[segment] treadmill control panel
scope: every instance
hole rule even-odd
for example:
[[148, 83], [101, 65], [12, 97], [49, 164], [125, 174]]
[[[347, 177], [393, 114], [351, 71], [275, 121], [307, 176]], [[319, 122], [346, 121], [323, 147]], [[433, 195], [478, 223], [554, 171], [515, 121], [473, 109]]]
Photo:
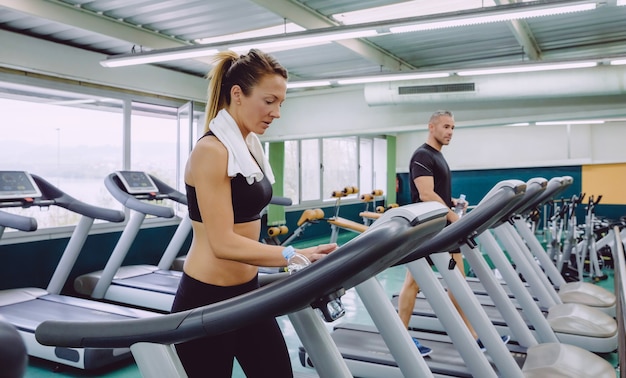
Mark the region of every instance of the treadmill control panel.
[[37, 185], [30, 174], [24, 171], [0, 171], [0, 200], [11, 200], [20, 199], [41, 197], [42, 195]]
[[117, 171], [116, 174], [120, 179], [126, 191], [131, 194], [143, 194], [158, 193], [159, 190], [152, 179], [146, 172], [138, 171]]

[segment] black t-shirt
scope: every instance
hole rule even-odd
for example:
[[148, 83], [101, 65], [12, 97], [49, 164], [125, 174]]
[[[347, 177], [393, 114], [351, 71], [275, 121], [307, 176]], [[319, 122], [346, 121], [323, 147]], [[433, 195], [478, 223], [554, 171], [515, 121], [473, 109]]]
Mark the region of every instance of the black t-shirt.
[[451, 176], [449, 167], [442, 153], [425, 143], [416, 149], [411, 158], [409, 170], [410, 176], [410, 190], [412, 202], [421, 202], [419, 193], [414, 183], [415, 178], [423, 176], [432, 176], [434, 181], [434, 190], [446, 203], [449, 208], [453, 206], [451, 195]]

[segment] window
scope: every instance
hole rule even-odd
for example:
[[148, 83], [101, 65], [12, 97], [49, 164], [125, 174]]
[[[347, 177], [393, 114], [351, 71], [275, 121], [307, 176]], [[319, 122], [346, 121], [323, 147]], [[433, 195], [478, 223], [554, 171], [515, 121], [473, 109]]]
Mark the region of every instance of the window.
[[298, 141], [285, 141], [284, 144], [285, 151], [284, 178], [284, 196], [289, 198], [292, 200], [292, 204], [298, 204], [300, 198], [299, 193], [300, 189], [299, 176], [299, 170], [300, 162], [298, 146]]
[[385, 191], [387, 187], [387, 143], [386, 139], [380, 138], [373, 138], [373, 181], [374, 185], [373, 189], [380, 189]]
[[[347, 187], [358, 187], [358, 162], [357, 137], [344, 137], [340, 138], [327, 138], [323, 139], [323, 200], [332, 199], [330, 194], [334, 191], [341, 190]], [[358, 194], [348, 196], [348, 198], [358, 196]]]
[[[182, 171], [191, 147], [191, 138], [196, 135], [197, 120], [201, 113], [189, 112], [193, 103], [179, 109], [181, 103], [156, 99], [145, 101], [132, 101], [128, 94], [56, 83], [39, 80], [26, 84], [0, 80], [0, 111], [3, 116], [2, 138], [0, 138], [0, 159], [3, 170], [22, 170], [41, 177], [70, 195], [90, 204], [107, 208], [122, 209], [122, 205], [109, 194], [103, 183], [106, 176], [117, 170], [130, 169], [147, 171], [175, 188], [182, 182]], [[2, 209], [37, 218], [38, 228], [75, 225], [81, 216], [54, 206], [48, 209]]]
[[[4, 170], [22, 170], [39, 176], [74, 197], [91, 204], [111, 208], [121, 208], [108, 193], [103, 184], [103, 180], [107, 172], [122, 165], [122, 101], [104, 98], [76, 99], [76, 94], [69, 94], [58, 91], [46, 91], [45, 98], [24, 96], [24, 94], [38, 89], [19, 86], [0, 87], [0, 110], [5, 123], [0, 141], [0, 159]], [[35, 217], [38, 222], [38, 228], [76, 224], [80, 216], [58, 207], [46, 209], [34, 208], [18, 211], [22, 214]], [[18, 88], [20, 95], [15, 95]]]
[[177, 147], [178, 143], [178, 131], [177, 108], [133, 102], [131, 120], [131, 170], [147, 172], [174, 188], [177, 188], [177, 181], [178, 165], [176, 164], [178, 155]]
[[[359, 193], [368, 193], [375, 189], [386, 190], [387, 178], [387, 144], [384, 138], [341, 137], [341, 138], [310, 139], [298, 141], [285, 141], [285, 162], [284, 195], [292, 199], [293, 203], [312, 202], [320, 202], [332, 200], [331, 195], [333, 191], [342, 190], [348, 186], [355, 186], [359, 188]], [[347, 198], [359, 198], [358, 193]], [[298, 197], [298, 187], [300, 192]]]
[[320, 156], [319, 140], [317, 139], [301, 140], [300, 166], [301, 192], [300, 197], [302, 201], [321, 200], [320, 191], [321, 176], [320, 169], [321, 165]]
[[373, 178], [374, 174], [373, 165], [373, 143], [372, 139], [364, 138], [360, 138], [359, 155], [359, 173], [360, 177], [359, 184], [360, 193], [370, 193], [373, 189]]

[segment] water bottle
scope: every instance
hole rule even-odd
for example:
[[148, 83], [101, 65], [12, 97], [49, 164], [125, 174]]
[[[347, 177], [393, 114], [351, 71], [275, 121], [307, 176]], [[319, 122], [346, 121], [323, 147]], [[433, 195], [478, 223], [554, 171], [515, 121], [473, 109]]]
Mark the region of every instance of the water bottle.
[[289, 258], [288, 263], [287, 271], [288, 271], [290, 275], [310, 265], [311, 263], [309, 259], [305, 256], [301, 254], [297, 253], [291, 257]]
[[461, 194], [458, 199], [456, 205], [454, 209], [454, 211], [459, 217], [459, 218], [463, 216], [465, 212], [465, 208], [467, 203], [465, 194]]

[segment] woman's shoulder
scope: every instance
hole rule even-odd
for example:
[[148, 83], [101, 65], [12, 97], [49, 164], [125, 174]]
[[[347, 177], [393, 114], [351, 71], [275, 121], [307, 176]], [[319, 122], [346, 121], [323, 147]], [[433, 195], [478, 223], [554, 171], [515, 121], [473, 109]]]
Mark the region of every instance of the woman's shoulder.
[[204, 156], [206, 154], [210, 155], [211, 157], [216, 158], [222, 156], [227, 157], [227, 150], [223, 143], [213, 135], [209, 135], [198, 140], [195, 146], [192, 151], [192, 154]]
[[200, 139], [193, 148], [189, 157], [188, 163], [188, 167], [193, 171], [203, 172], [205, 174], [211, 172], [218, 174], [222, 174], [226, 175], [226, 171], [228, 159], [228, 152], [225, 146], [216, 138], [211, 136]]

